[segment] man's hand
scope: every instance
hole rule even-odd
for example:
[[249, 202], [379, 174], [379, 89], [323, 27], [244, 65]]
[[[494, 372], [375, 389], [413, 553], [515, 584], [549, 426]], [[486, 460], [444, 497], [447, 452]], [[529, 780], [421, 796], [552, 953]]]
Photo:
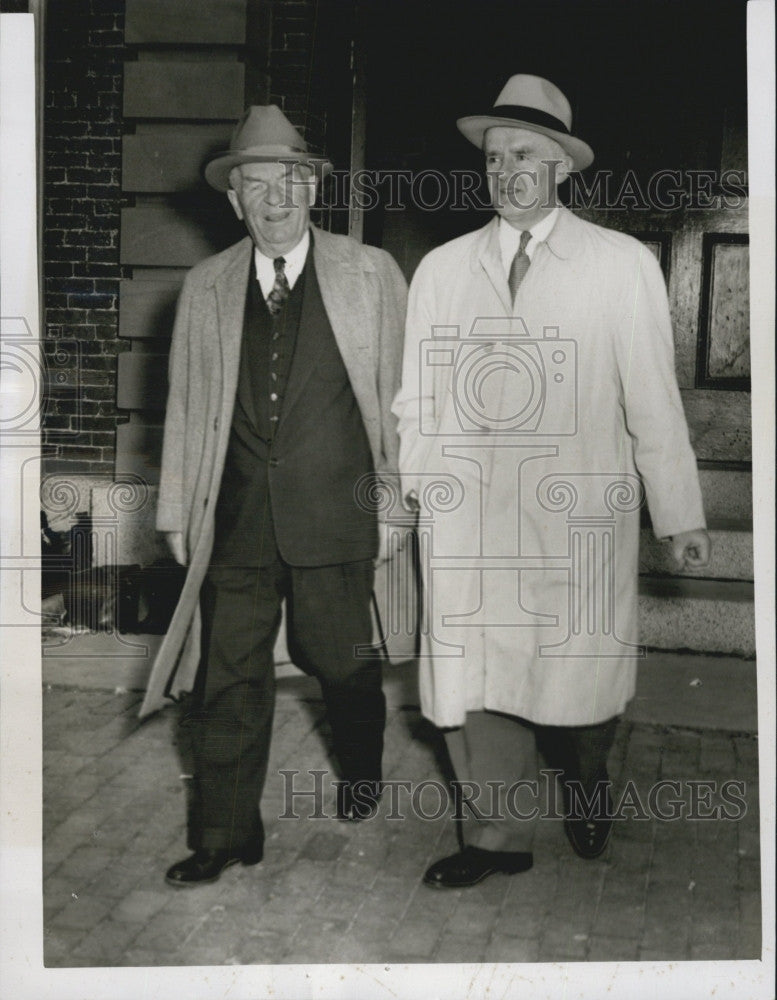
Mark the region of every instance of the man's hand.
[[166, 541], [171, 552], [177, 563], [182, 566], [187, 566], [187, 558], [183, 534], [182, 532], [166, 532]]
[[679, 568], [700, 568], [706, 566], [709, 562], [711, 550], [711, 543], [708, 533], [705, 529], [696, 529], [684, 532], [671, 537], [672, 552]]
[[417, 494], [415, 490], [412, 490], [407, 493], [403, 499], [403, 505], [408, 512], [413, 513], [418, 513], [420, 510], [420, 505]]

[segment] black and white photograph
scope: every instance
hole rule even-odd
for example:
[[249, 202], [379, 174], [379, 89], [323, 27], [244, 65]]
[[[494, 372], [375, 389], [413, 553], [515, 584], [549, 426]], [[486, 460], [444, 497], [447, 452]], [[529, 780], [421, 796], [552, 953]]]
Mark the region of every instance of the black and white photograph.
[[774, 216], [774, 5], [758, 0], [0, 0], [0, 483], [2, 487], [0, 737], [1, 995], [16, 998], [337, 998], [772, 997], [774, 974]]

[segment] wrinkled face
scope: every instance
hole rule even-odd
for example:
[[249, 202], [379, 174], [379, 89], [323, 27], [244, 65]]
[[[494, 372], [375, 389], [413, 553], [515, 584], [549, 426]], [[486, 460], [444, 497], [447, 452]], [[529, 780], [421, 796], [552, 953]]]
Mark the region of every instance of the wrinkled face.
[[310, 209], [314, 202], [316, 193], [316, 177], [308, 165], [271, 162], [242, 164], [230, 172], [231, 189], [227, 193], [236, 215], [244, 222], [258, 249], [268, 257], [275, 258], [288, 252], [298, 244], [310, 223]]
[[566, 179], [574, 163], [556, 141], [544, 135], [522, 128], [495, 126], [486, 131], [483, 145], [490, 193], [494, 207], [500, 216], [517, 228], [528, 229], [549, 214], [557, 204], [556, 187]]

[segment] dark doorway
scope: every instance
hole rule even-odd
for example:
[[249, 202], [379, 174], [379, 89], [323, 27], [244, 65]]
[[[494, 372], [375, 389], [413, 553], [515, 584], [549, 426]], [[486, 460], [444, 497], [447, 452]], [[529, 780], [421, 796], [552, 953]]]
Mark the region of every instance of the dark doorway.
[[[591, 144], [597, 156], [593, 170], [609, 170], [620, 176], [630, 167], [645, 179], [658, 170], [715, 170], [746, 166], [746, 5], [743, 0], [721, 2], [632, 0], [581, 3], [577, 0], [510, 0], [372, 0], [362, 6], [367, 118], [366, 168], [377, 171], [408, 170], [412, 172], [482, 170], [480, 153], [457, 132], [456, 118], [489, 109], [509, 76], [520, 71], [549, 78], [563, 90], [572, 104], [575, 132]], [[408, 211], [385, 210], [390, 194], [382, 189], [381, 204], [365, 214], [365, 239], [393, 251], [409, 278], [422, 255], [433, 246], [485, 223], [490, 214], [484, 210], [443, 206], [427, 211], [408, 205]], [[437, 193], [431, 180], [420, 193], [429, 204]]]

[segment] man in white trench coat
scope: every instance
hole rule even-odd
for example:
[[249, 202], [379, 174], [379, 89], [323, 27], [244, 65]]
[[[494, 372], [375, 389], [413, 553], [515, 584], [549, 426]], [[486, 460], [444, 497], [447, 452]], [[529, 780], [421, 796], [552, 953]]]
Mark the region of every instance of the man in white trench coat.
[[594, 160], [590, 146], [571, 134], [571, 106], [558, 88], [537, 76], [511, 77], [490, 113], [458, 120], [459, 131], [484, 151], [495, 217], [483, 228], [433, 250], [423, 259], [411, 284], [401, 389], [394, 404], [400, 431], [400, 468], [406, 505], [418, 511], [425, 608], [420, 677], [422, 710], [444, 733], [465, 806], [464, 850], [431, 865], [423, 881], [435, 887], [465, 888], [496, 872], [516, 873], [530, 868], [538, 810], [537, 738], [562, 763], [568, 838], [579, 856], [594, 858], [606, 847], [612, 823], [606, 764], [618, 717], [634, 694], [638, 658], [637, 595], [639, 509], [645, 496], [656, 535], [670, 541], [677, 562], [701, 567], [710, 557], [696, 466], [674, 371], [672, 330], [663, 276], [653, 255], [635, 239], [581, 220], [557, 202], [557, 185]]

